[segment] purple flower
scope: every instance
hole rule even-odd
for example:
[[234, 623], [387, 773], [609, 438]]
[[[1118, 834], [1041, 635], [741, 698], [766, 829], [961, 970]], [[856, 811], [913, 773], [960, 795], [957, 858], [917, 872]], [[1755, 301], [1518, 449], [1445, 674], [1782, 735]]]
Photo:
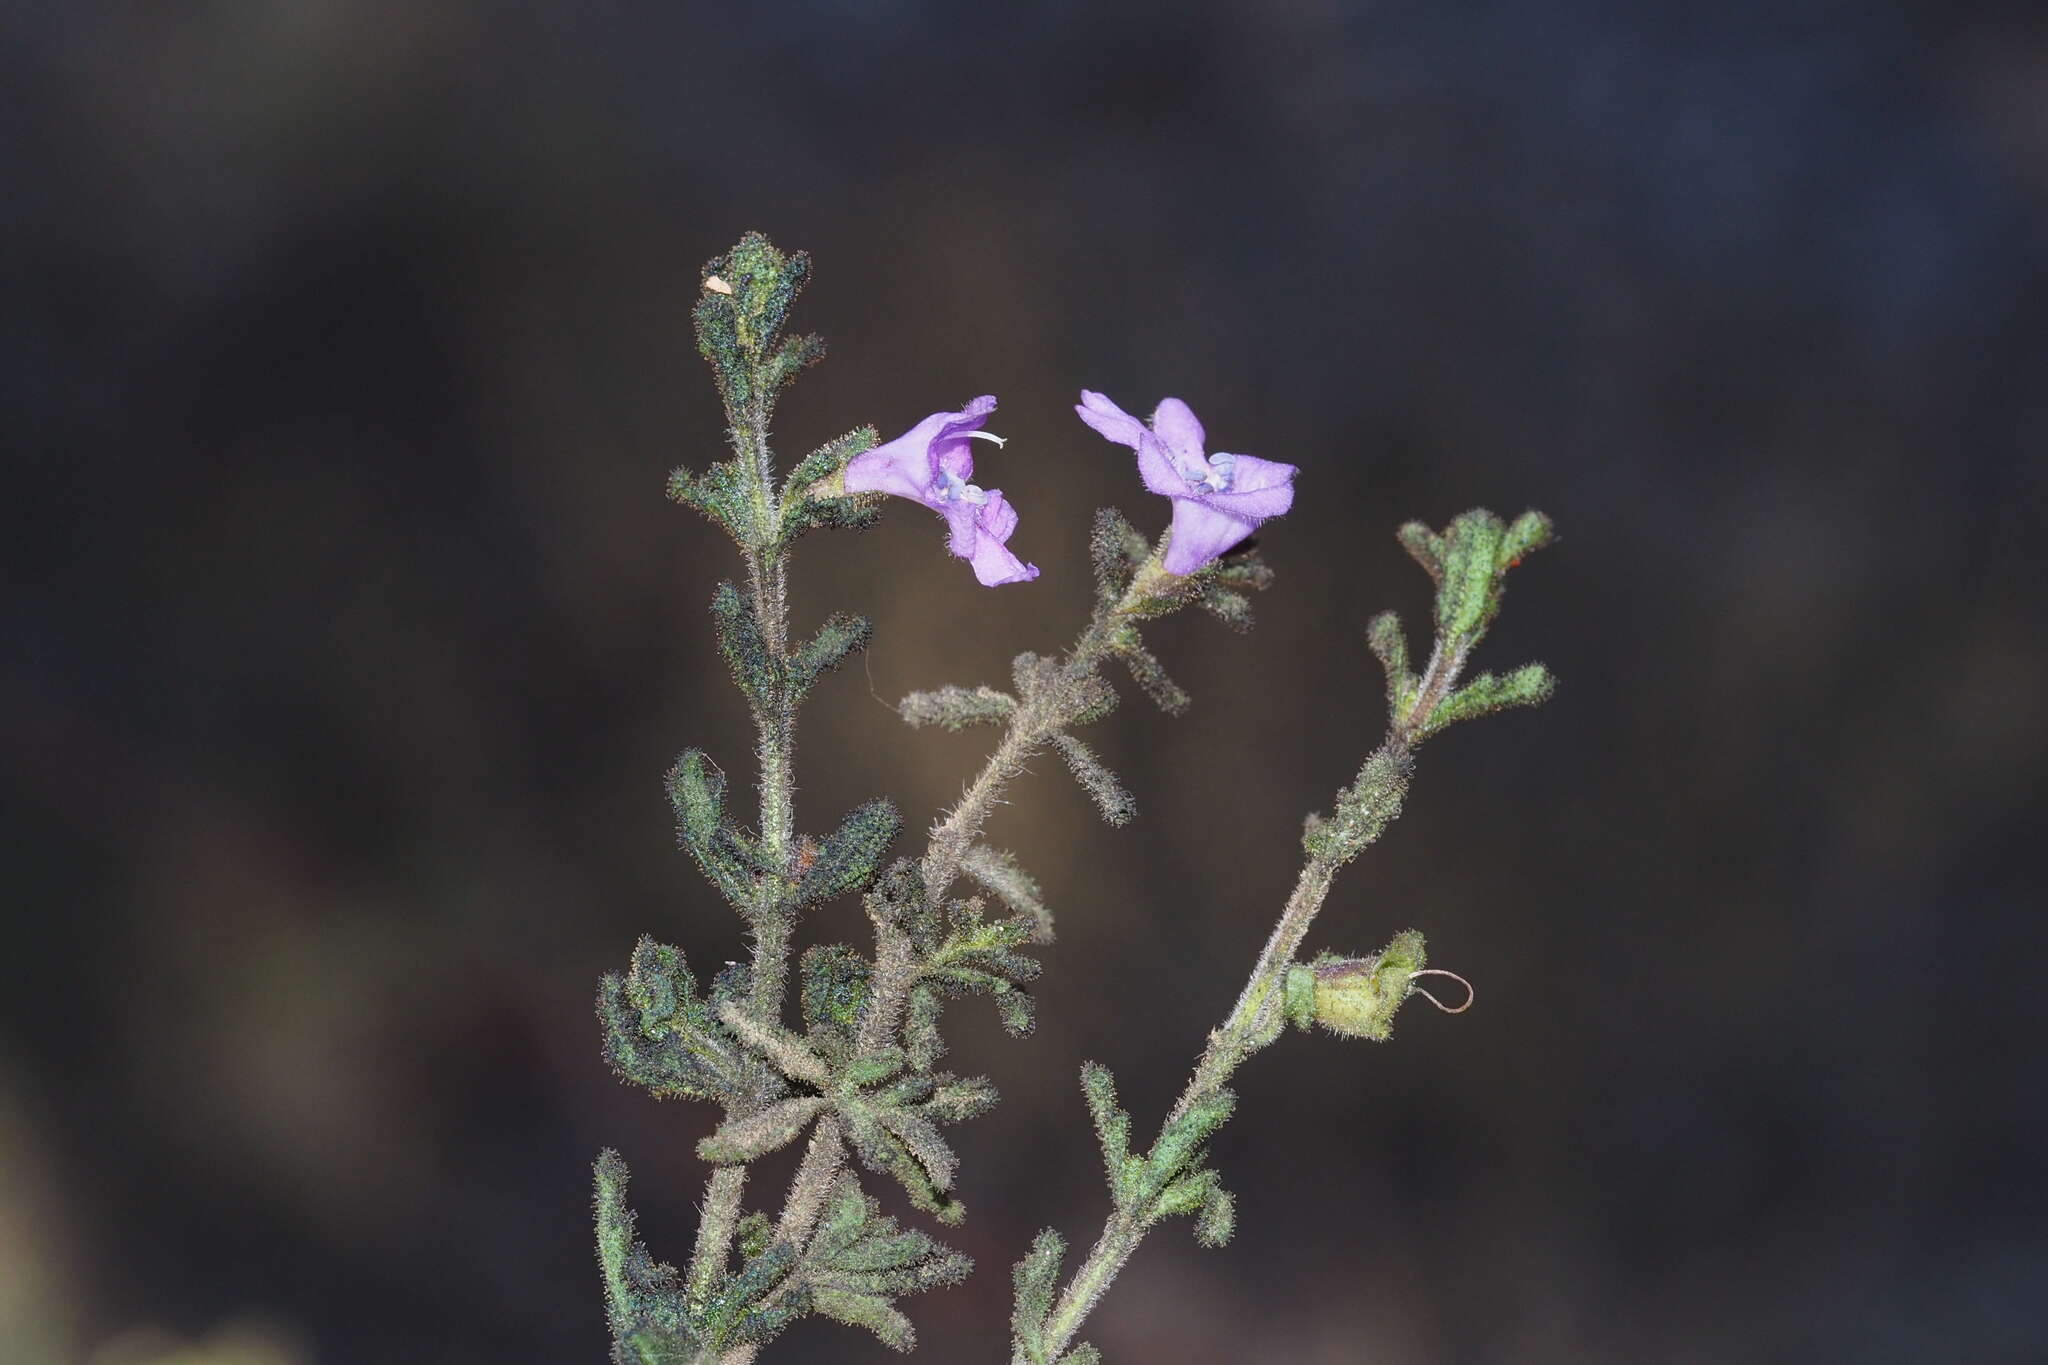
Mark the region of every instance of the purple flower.
[[975, 438], [1001, 444], [1003, 439], [980, 429], [998, 403], [992, 395], [975, 398], [960, 411], [935, 413], [898, 438], [855, 457], [846, 467], [844, 485], [848, 492], [879, 492], [912, 499], [942, 514], [950, 528], [949, 553], [970, 561], [979, 582], [986, 586], [1034, 580], [1040, 573], [1036, 566], [1022, 563], [1005, 545], [1018, 525], [1018, 516], [999, 489], [984, 490], [968, 481], [974, 471], [969, 442]]
[[1171, 396], [1161, 401], [1148, 428], [1101, 393], [1083, 390], [1076, 412], [1082, 420], [1108, 439], [1135, 449], [1145, 487], [1174, 501], [1171, 534], [1163, 568], [1177, 576], [1193, 573], [1250, 536], [1263, 520], [1286, 513], [1291, 507], [1296, 466], [1245, 455], [1222, 453], [1206, 455], [1204, 428], [1185, 403]]

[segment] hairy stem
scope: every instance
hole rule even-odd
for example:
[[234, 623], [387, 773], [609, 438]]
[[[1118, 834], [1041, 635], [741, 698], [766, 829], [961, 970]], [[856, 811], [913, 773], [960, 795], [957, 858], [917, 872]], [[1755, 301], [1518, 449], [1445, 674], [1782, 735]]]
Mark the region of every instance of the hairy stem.
[[[1075, 720], [1071, 707], [1079, 685], [1100, 667], [1119, 619], [1129, 613], [1151, 582], [1140, 572], [1119, 602], [1098, 604], [1088, 624], [1060, 662], [1055, 678], [1026, 695], [1010, 718], [1002, 738], [966, 792], [932, 830], [921, 868], [925, 897], [932, 903], [941, 902], [960, 872], [961, 863], [1009, 784], [1053, 736]], [[860, 1044], [865, 1051], [885, 1046], [894, 1035], [906, 998], [916, 979], [917, 964], [906, 952], [878, 953], [878, 961], [897, 964], [879, 974], [860, 1032]], [[878, 936], [891, 931], [878, 925]]]
[[[778, 673], [788, 654], [787, 556], [776, 535], [781, 513], [764, 407], [757, 403], [746, 414], [745, 433], [756, 534], [746, 549], [749, 596], [763, 645]], [[787, 864], [794, 844], [793, 795], [794, 704], [779, 685], [766, 696], [753, 700], [760, 793], [760, 831], [763, 850], [776, 864]], [[787, 979], [791, 924], [778, 899], [785, 893], [776, 878], [762, 877], [754, 917], [753, 980], [750, 1008], [757, 1018], [774, 1019], [780, 1014]]]
[[[1222, 1025], [1211, 1033], [1193, 1076], [1162, 1126], [1162, 1130], [1184, 1117], [1197, 1102], [1223, 1085], [1246, 1058], [1274, 1036], [1284, 980], [1333, 884], [1340, 863], [1311, 855], [1304, 863], [1293, 890], [1244, 987]], [[1071, 1278], [1047, 1320], [1044, 1338], [1047, 1359], [1055, 1359], [1065, 1350], [1153, 1224], [1130, 1210], [1113, 1211], [1088, 1256]], [[1363, 767], [1362, 774], [1380, 770], [1405, 776], [1412, 762], [1415, 734], [1454, 685], [1466, 662], [1465, 650], [1447, 649], [1438, 642], [1411, 707], [1392, 719], [1385, 739]], [[1401, 792], [1390, 790], [1388, 797], [1397, 806]], [[1028, 1365], [1020, 1355], [1013, 1365]]]
[[966, 792], [932, 830], [922, 868], [926, 894], [933, 899], [941, 898], [958, 874], [962, 860], [1006, 788], [1049, 739], [1073, 719], [1063, 708], [1077, 684], [1100, 667], [1116, 626], [1157, 582], [1157, 575], [1140, 572], [1119, 602], [1098, 605], [1089, 623], [1061, 661], [1056, 681], [1026, 698], [1011, 718], [1000, 742]]

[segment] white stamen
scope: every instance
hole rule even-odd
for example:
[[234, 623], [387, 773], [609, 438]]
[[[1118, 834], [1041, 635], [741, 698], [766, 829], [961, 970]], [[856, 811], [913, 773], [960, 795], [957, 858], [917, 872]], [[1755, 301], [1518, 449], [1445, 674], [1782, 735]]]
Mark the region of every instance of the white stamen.
[[989, 441], [1001, 446], [1006, 443], [1006, 438], [983, 430], [972, 430], [960, 434], [968, 438]]

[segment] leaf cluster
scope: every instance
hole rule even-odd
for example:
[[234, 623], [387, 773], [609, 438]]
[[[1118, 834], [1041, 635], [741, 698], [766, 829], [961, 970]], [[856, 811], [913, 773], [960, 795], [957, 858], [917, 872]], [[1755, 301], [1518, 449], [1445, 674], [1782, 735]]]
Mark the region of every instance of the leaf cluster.
[[656, 1261], [635, 1232], [636, 1220], [625, 1199], [630, 1172], [617, 1152], [605, 1150], [595, 1166], [595, 1209], [599, 1255], [614, 1342], [613, 1365], [674, 1365], [678, 1362], [711, 1361], [728, 1348], [765, 1343], [812, 1306], [805, 1290], [786, 1284], [799, 1261], [795, 1249], [784, 1243], [769, 1246], [748, 1257], [737, 1270], [719, 1272], [701, 1292], [690, 1292], [673, 1266]]

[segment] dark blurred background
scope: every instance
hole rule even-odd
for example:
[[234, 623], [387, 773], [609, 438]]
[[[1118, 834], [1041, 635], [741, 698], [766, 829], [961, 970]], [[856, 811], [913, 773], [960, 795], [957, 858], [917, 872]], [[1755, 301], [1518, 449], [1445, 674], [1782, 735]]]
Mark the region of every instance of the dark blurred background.
[[[974, 1280], [909, 1303], [930, 1361], [1002, 1359], [1010, 1264], [1047, 1222], [1086, 1242], [1105, 1202], [1073, 1075], [1083, 1057], [1110, 1063], [1149, 1130], [1232, 997], [1292, 878], [1300, 830], [1377, 738], [1380, 690], [1361, 627], [1392, 605], [1419, 631], [1427, 587], [1390, 532], [1478, 505], [1551, 512], [1563, 539], [1520, 572], [1483, 664], [1547, 660], [1564, 681], [1553, 705], [1457, 730], [1426, 751], [1406, 818], [1339, 886], [1311, 946], [1368, 950], [1411, 923], [1480, 990], [1469, 1016], [1410, 1011], [1386, 1047], [1294, 1035], [1251, 1064], [1217, 1159], [1241, 1198], [1238, 1241], [1205, 1253], [1177, 1226], [1150, 1241], [1086, 1332], [1117, 1362], [2036, 1361], [2048, 1358], [2038, 805], [2048, 644], [2036, 587], [2048, 412], [2048, 30], [2025, 5], [1337, 3], [558, 5], [302, 0], [295, 4], [10, 5], [0, 36], [0, 368], [9, 470], [0, 684], [9, 927], [0, 961], [0, 1361], [597, 1362], [607, 1350], [589, 1232], [589, 1161], [622, 1148], [656, 1252], [687, 1256], [709, 1113], [620, 1086], [600, 1063], [591, 994], [648, 931], [712, 969], [741, 950], [735, 925], [674, 847], [659, 774], [691, 743], [746, 774], [751, 744], [702, 611], [732, 551], [660, 492], [668, 468], [716, 457], [722, 424], [687, 326], [700, 263], [755, 226], [818, 262], [796, 322], [835, 345], [783, 408], [785, 457], [862, 422], [890, 433], [983, 391], [1003, 398], [981, 473], [1017, 503], [1038, 584], [986, 592], [941, 551], [938, 519], [900, 504], [874, 534], [812, 538], [796, 563], [798, 622], [851, 608], [876, 619], [872, 655], [823, 686], [804, 720], [799, 817], [812, 830], [884, 792], [919, 826], [956, 793], [991, 739], [905, 731], [884, 704], [913, 687], [1003, 679], [1013, 651], [1062, 645], [1086, 613], [1088, 514], [1111, 501], [1155, 527], [1167, 510], [1069, 409], [1084, 384], [1143, 412], [1169, 392], [1192, 402], [1217, 445], [1300, 464], [1302, 499], [1263, 539], [1280, 579], [1244, 640], [1199, 617], [1159, 627], [1157, 648], [1198, 702], [1179, 722], [1131, 704], [1094, 732], [1142, 802], [1137, 824], [1111, 832], [1054, 764], [1026, 782], [993, 831], [1036, 870], [1061, 916], [1034, 1039], [1003, 1038], [982, 1003], [956, 1010], [954, 1065], [994, 1076], [1006, 1103], [958, 1134]], [[770, 1362], [887, 1359], [872, 1339], [814, 1318], [771, 1347]], [[861, 939], [851, 904], [815, 916], [812, 937]], [[786, 1158], [753, 1187], [779, 1202]]]

